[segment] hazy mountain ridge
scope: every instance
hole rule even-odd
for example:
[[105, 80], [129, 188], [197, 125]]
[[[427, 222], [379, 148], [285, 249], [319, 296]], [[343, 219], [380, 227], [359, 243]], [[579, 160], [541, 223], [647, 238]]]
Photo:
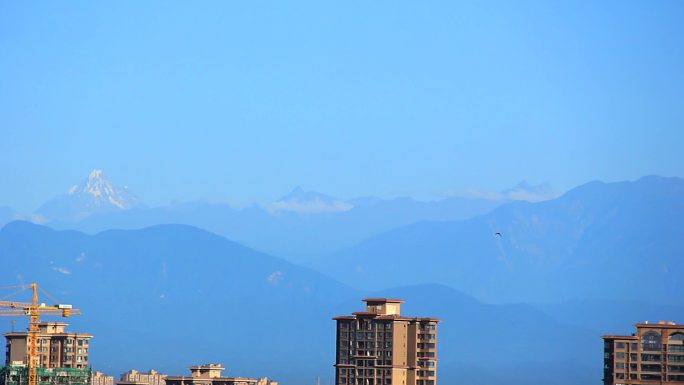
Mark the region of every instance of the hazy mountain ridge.
[[[572, 381], [552, 377], [553, 368], [573, 363], [591, 369], [585, 374], [575, 374], [586, 380], [595, 377], [600, 369], [600, 340], [583, 328], [560, 322], [529, 305], [487, 305], [445, 286], [427, 285], [389, 289], [371, 293], [358, 292], [318, 273], [252, 250], [205, 231], [187, 226], [169, 225], [129, 231], [116, 230], [89, 235], [74, 231], [58, 231], [25, 222], [13, 222], [0, 230], [0, 254], [5, 257], [5, 266], [0, 273], [0, 279], [7, 284], [36, 281], [58, 298], [83, 309], [83, 316], [70, 318], [72, 329], [92, 332], [95, 336], [92, 346], [92, 361], [95, 369], [118, 373], [133, 367], [155, 367], [171, 373], [183, 373], [189, 363], [220, 361], [229, 365], [231, 373], [245, 375], [267, 375], [289, 383], [302, 383], [321, 375], [325, 384], [331, 381], [335, 338], [333, 316], [362, 309], [362, 297], [381, 295], [404, 297], [407, 301], [403, 308], [403, 314], [440, 317], [440, 379], [450, 383], [463, 376], [487, 382], [506, 375], [498, 369], [532, 361], [546, 376], [518, 373], [528, 383], [570, 385]], [[484, 374], [473, 370], [478, 365], [488, 369]], [[128, 348], [134, 343], [140, 348], [132, 351]], [[294, 374], [290, 369], [294, 364], [299, 368]], [[238, 348], [226, 350], [226, 344]]]
[[502, 204], [516, 199], [531, 200], [549, 199], [554, 190], [547, 184], [534, 186], [524, 181], [512, 188], [497, 192], [474, 190], [457, 192], [439, 200], [423, 201], [407, 197], [385, 199], [371, 196], [349, 199], [343, 199], [298, 187], [273, 202], [237, 207], [227, 203], [200, 201], [178, 203], [148, 208], [126, 187], [118, 187], [104, 177], [102, 170], [94, 169], [82, 183], [72, 186], [67, 192], [48, 201], [32, 214], [3, 219], [0, 212], [0, 225], [16, 219], [26, 219], [58, 229], [74, 229], [93, 234], [108, 229], [137, 229], [160, 224], [186, 224], [206, 229], [259, 250], [297, 262], [309, 261], [318, 257], [350, 247], [363, 240], [394, 228], [425, 220], [460, 220], [483, 214]]
[[22, 219], [22, 215], [18, 212], [11, 208], [6, 206], [0, 206], [0, 226], [3, 226], [8, 223], [13, 221]]
[[238, 241], [253, 248], [296, 261], [303, 261], [351, 246], [368, 237], [396, 227], [427, 219], [435, 220], [463, 219], [487, 212], [498, 206], [500, 202], [482, 199], [450, 198], [433, 202], [423, 202], [408, 198], [364, 200], [363, 204], [346, 203], [335, 198], [324, 200], [319, 193], [308, 192], [305, 197], [312, 198], [306, 201], [302, 195], [285, 197], [269, 207], [254, 205], [243, 208], [236, 208], [227, 204], [199, 202], [180, 204], [151, 208], [140, 208], [93, 215], [79, 222], [53, 222], [48, 224], [52, 227], [62, 229], [74, 229], [94, 233], [112, 228], [133, 229], [168, 223], [180, 223], [200, 227]]
[[308, 213], [312, 214], [330, 212], [341, 212], [351, 210], [354, 206], [353, 204], [331, 196], [312, 191], [304, 191], [299, 185], [293, 191], [267, 206], [268, 209], [276, 211], [289, 211], [301, 213]]
[[[677, 293], [684, 291], [684, 284], [676, 274], [684, 265], [684, 255], [681, 246], [684, 236], [681, 224], [684, 219], [684, 179], [650, 176], [631, 182], [608, 183], [592, 182], [576, 188], [556, 199], [542, 202], [514, 202], [500, 207], [485, 215], [463, 221], [423, 222], [396, 229], [368, 239], [349, 249], [317, 261], [313, 266], [357, 287], [376, 288], [434, 282], [445, 284], [490, 301], [553, 301], [576, 298], [648, 299], [657, 297], [661, 302], [682, 303]], [[633, 284], [637, 279], [651, 288], [647, 293], [639, 289], [640, 285]]]

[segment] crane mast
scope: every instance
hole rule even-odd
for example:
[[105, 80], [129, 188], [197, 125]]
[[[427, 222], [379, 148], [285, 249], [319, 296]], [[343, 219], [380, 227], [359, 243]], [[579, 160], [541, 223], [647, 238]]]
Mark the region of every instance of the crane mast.
[[27, 348], [28, 354], [27, 358], [28, 370], [28, 385], [37, 385], [37, 370], [38, 362], [37, 343], [39, 327], [38, 302], [37, 283], [31, 283], [32, 293], [32, 299], [28, 314], [29, 318], [29, 324], [27, 338]]

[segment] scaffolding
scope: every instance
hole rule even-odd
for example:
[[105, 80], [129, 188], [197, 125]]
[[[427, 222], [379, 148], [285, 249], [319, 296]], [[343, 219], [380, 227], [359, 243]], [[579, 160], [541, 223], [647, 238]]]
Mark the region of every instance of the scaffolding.
[[[37, 369], [37, 385], [91, 385], [92, 370], [89, 368], [79, 369], [81, 368], [44, 368], [38, 367]], [[0, 385], [28, 385], [28, 368], [24, 365], [11, 365], [0, 368]]]

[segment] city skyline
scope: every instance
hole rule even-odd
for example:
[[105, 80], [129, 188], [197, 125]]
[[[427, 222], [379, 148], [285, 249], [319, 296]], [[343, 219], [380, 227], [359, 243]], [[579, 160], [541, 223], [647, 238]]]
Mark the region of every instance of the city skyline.
[[[271, 378], [283, 384], [392, 385], [498, 384], [571, 385], [630, 380], [684, 379], [684, 334], [663, 331], [683, 329], [684, 205], [684, 0], [460, 1], [233, 1], [209, 0], [197, 3], [174, 0], [76, 2], [0, 2], [0, 297], [4, 315], [30, 315], [6, 325], [10, 362], [20, 362], [23, 335], [28, 364], [0, 368], [0, 385], [43, 385], [41, 376], [77, 385], [115, 385], [104, 373], [120, 373], [131, 368], [153, 368], [172, 376], [169, 385], [273, 385]], [[70, 325], [89, 334], [74, 337], [53, 321], [54, 336], [42, 336], [37, 314], [76, 315]], [[636, 336], [655, 348], [660, 327], [660, 358], [631, 337], [633, 320], [673, 320], [659, 325], [637, 325]], [[5, 300], [30, 286], [31, 303]], [[39, 299], [37, 281], [65, 303], [41, 294]], [[101, 372], [88, 384], [89, 366]], [[56, 368], [37, 368], [37, 359]]]

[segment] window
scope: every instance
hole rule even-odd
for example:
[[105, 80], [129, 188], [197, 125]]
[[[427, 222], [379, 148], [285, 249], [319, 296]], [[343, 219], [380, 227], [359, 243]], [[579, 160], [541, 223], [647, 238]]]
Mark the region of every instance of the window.
[[661, 347], [662, 347], [660, 334], [654, 331], [650, 331], [643, 334], [641, 338], [642, 348], [643, 351], [660, 351]]
[[[641, 367], [641, 371], [644, 372], [660, 372], [661, 370], [661, 365], [657, 364], [642, 364]], [[642, 379], [644, 379], [643, 377], [642, 375]]]
[[668, 351], [671, 351], [684, 352], [684, 333], [678, 332], [676, 332], [671, 334], [668, 340]]
[[658, 362], [661, 361], [661, 355], [659, 354], [641, 354], [641, 360], [644, 361], [654, 361]]
[[641, 377], [641, 379], [646, 380], [661, 380], [661, 375], [657, 374], [642, 374]]

